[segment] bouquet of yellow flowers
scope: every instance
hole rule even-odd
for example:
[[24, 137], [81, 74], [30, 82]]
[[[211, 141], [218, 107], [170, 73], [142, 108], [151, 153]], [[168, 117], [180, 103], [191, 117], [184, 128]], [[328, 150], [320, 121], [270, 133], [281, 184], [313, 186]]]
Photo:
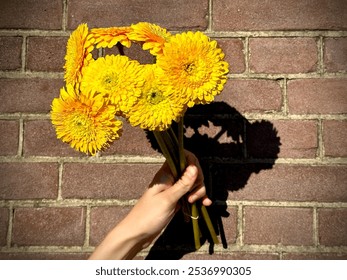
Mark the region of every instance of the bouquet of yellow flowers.
[[[177, 179], [186, 166], [183, 143], [183, 117], [187, 109], [197, 104], [207, 104], [213, 101], [215, 96], [221, 92], [227, 80], [228, 64], [224, 59], [224, 53], [217, 45], [217, 43], [201, 32], [184, 32], [173, 35], [160, 26], [145, 22], [140, 22], [132, 26], [88, 29], [87, 24], [81, 24], [72, 33], [68, 41], [64, 67], [66, 87], [60, 90], [60, 96], [52, 101], [51, 119], [59, 139], [69, 144], [76, 150], [92, 155], [107, 148], [111, 143], [121, 137], [123, 119], [132, 125], [153, 132], [159, 146], [169, 165], [173, 174]], [[155, 57], [155, 63], [144, 65], [123, 55], [109, 55], [93, 58], [93, 49], [110, 48], [119, 45], [129, 48], [136, 43], [140, 44], [144, 50], [148, 50]], [[200, 247], [200, 234], [197, 219], [199, 211], [195, 202], [190, 208], [184, 203], [184, 210], [192, 219], [195, 244], [196, 249]], [[218, 240], [206, 209], [202, 204], [200, 210], [215, 244]], [[173, 122], [178, 123], [178, 129], [175, 133], [171, 126]]]

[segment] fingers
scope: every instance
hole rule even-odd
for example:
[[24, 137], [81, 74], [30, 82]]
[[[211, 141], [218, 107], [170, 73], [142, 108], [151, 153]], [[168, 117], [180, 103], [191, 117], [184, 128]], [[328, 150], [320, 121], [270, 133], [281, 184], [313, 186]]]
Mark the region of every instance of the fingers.
[[194, 185], [198, 175], [198, 169], [195, 165], [191, 165], [186, 168], [186, 169], [184, 173], [180, 179], [170, 188], [166, 190], [168, 197], [172, 199], [173, 201], [177, 201], [184, 195], [191, 190]]

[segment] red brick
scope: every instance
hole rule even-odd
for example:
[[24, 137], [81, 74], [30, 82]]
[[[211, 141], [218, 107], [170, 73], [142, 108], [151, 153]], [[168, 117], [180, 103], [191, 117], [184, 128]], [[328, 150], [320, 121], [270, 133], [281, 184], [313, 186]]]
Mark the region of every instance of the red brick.
[[146, 137], [145, 131], [140, 128], [136, 127], [132, 127], [128, 122], [124, 121], [123, 124], [123, 133], [121, 138], [113, 143], [111, 145], [103, 154], [108, 155], [136, 155], [153, 156], [160, 154], [154, 150], [151, 146], [150, 142]]
[[289, 111], [292, 114], [332, 114], [347, 113], [347, 101], [346, 97], [347, 79], [303, 79], [301, 80], [293, 80], [288, 82], [288, 90], [287, 88]]
[[346, 188], [347, 174], [346, 166], [313, 166], [295, 165], [277, 164], [271, 169], [265, 164], [252, 164], [247, 165], [231, 165], [228, 167], [225, 165], [217, 166], [218, 170], [226, 169], [225, 173], [228, 174], [233, 170], [238, 174], [238, 178], [223, 178], [229, 186], [238, 186], [241, 190], [230, 192], [229, 199], [234, 200], [279, 201], [306, 201], [329, 202], [347, 202], [347, 193]]
[[347, 38], [343, 37], [345, 38], [326, 38], [324, 41], [324, 62], [326, 71], [331, 72], [347, 71]]
[[24, 122], [24, 137], [23, 152], [24, 156], [77, 156], [81, 157], [86, 155], [75, 150], [66, 143], [63, 142], [59, 139], [57, 139], [55, 130], [50, 120], [28, 120]]
[[9, 220], [9, 210], [6, 208], [0, 208], [0, 246], [5, 246], [7, 243], [7, 236]]
[[[225, 237], [228, 244], [235, 244], [238, 236], [238, 229], [237, 231], [238, 223], [238, 211], [236, 207], [228, 207], [226, 211], [230, 215], [227, 217], [222, 217], [222, 222], [224, 230]], [[221, 235], [219, 234], [218, 238], [221, 243]]]
[[319, 243], [320, 245], [331, 246], [347, 246], [347, 209], [324, 209], [322, 208], [318, 210], [318, 223]]
[[226, 84], [224, 89], [222, 93], [215, 98], [215, 101], [223, 101], [240, 112], [263, 112], [280, 111], [281, 107], [282, 97], [280, 85], [276, 81], [268, 80], [229, 80]]
[[50, 71], [63, 72], [63, 67], [65, 62], [64, 58], [66, 51], [66, 47], [67, 37], [28, 37], [27, 50], [27, 56], [26, 69], [33, 71]]
[[0, 28], [11, 28], [34, 29], [60, 29], [62, 25], [62, 14], [63, 6], [62, 1], [58, 0], [28, 0], [24, 1], [18, 0], [13, 0], [9, 1], [0, 1]]
[[57, 197], [58, 187], [58, 164], [52, 163], [40, 163], [29, 162], [25, 163], [0, 163], [0, 199], [41, 199], [45, 198], [49, 199], [53, 199]]
[[312, 209], [300, 208], [289, 208], [267, 207], [245, 207], [244, 221], [244, 240], [245, 244], [257, 244], [280, 245], [313, 245], [313, 213]]
[[80, 207], [64, 208], [21, 208], [15, 209], [12, 236], [12, 244], [20, 246], [39, 245], [44, 246], [53, 245], [62, 246], [83, 245], [85, 233], [85, 209]]
[[125, 217], [129, 212], [132, 207], [113, 206], [115, 207], [93, 207], [91, 211], [90, 228], [90, 242], [89, 242], [91, 246], [96, 246], [106, 237], [107, 233]]
[[239, 39], [219, 39], [217, 40], [219, 45], [222, 49], [225, 54], [225, 59], [229, 64], [229, 72], [232, 73], [243, 73], [245, 70], [245, 63], [244, 46], [243, 41]]
[[71, 163], [64, 164], [62, 196], [65, 198], [106, 198], [129, 199], [139, 198], [151, 182], [155, 174], [159, 169], [161, 165], [157, 164], [97, 164], [89, 163], [87, 164]]
[[0, 112], [5, 113], [23, 112], [32, 113], [47, 113], [50, 111], [53, 98], [58, 97], [60, 89], [64, 84], [61, 79], [43, 79], [39, 78], [9, 79], [3, 78], [5, 79], [0, 79], [0, 98], [2, 102], [0, 104]]
[[315, 40], [312, 38], [255, 38], [249, 40], [250, 58], [250, 71], [257, 73], [307, 73], [316, 71], [317, 65], [317, 48]]
[[16, 155], [18, 150], [19, 132], [19, 126], [18, 121], [2, 120], [0, 120], [0, 155]]
[[[278, 136], [280, 139], [280, 151], [277, 157], [294, 158], [312, 158], [316, 157], [318, 145], [317, 140], [317, 123], [314, 121], [303, 121], [280, 120], [276, 120], [272, 122], [275, 128], [278, 132]], [[256, 141], [256, 137], [248, 136], [252, 141]]]
[[[143, 50], [141, 46], [138, 44], [132, 44], [130, 48], [123, 47], [124, 56], [125, 55], [132, 59], [136, 60], [143, 64], [150, 64], [154, 63], [154, 56], [149, 53], [149, 51], [147, 51]], [[116, 55], [120, 53], [117, 47], [112, 47], [114, 48], [106, 48], [105, 51], [105, 55], [114, 54]]]
[[213, 30], [228, 30], [232, 31], [243, 30], [277, 30], [330, 29], [334, 30], [345, 29], [347, 26], [347, 20], [345, 16], [346, 10], [344, 1], [334, 0], [328, 3], [324, 0], [304, 1], [299, 1], [291, 0], [283, 2], [282, 0], [270, 0], [265, 2], [261, 1], [253, 0], [244, 1], [240, 0], [231, 1], [227, 0], [221, 0], [213, 2]]
[[177, 30], [178, 29], [198, 29], [205, 30], [207, 26], [208, 1], [194, 0], [189, 1], [181, 0], [172, 1], [168, 0], [164, 1], [126, 0], [100, 1], [86, 0], [82, 2], [77, 0], [68, 1], [68, 28], [73, 29], [82, 22], [86, 22], [92, 27], [126, 26], [141, 21], [146, 21], [158, 24], [165, 28]]
[[21, 68], [21, 59], [22, 37], [0, 37], [0, 70], [17, 70]]
[[342, 252], [340, 253], [326, 253], [320, 252], [322, 253], [284, 253], [283, 255], [283, 259], [288, 260], [346, 260], [347, 258], [347, 254]]
[[347, 121], [335, 121], [331, 120], [331, 121], [328, 120], [323, 122], [323, 134], [324, 150], [325, 156], [340, 157], [347, 157]]
[[90, 253], [68, 253], [40, 252], [36, 253], [32, 252], [19, 252], [15, 253], [0, 253], [0, 260], [87, 260], [90, 255]]
[[277, 260], [279, 259], [279, 255], [275, 253], [262, 253], [242, 252], [231, 252], [226, 253], [222, 253], [204, 254], [200, 254], [192, 253], [184, 255], [182, 259], [187, 260]]

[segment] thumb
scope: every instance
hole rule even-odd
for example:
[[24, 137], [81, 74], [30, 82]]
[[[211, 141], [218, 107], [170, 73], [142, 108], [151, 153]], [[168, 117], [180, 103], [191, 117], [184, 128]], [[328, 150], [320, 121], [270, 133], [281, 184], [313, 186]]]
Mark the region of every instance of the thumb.
[[169, 197], [171, 197], [172, 200], [177, 201], [184, 195], [191, 190], [197, 178], [198, 172], [197, 166], [191, 165], [186, 168], [186, 169], [183, 175], [182, 176], [171, 188], [167, 189], [167, 193]]

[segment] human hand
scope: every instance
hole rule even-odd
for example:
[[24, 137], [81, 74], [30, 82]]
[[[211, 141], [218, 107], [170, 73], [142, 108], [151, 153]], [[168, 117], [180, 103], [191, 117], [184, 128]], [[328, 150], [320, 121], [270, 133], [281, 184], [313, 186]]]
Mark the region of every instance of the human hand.
[[126, 217], [112, 230], [91, 256], [91, 259], [128, 259], [132, 258], [142, 249], [149, 245], [169, 223], [180, 206], [178, 202], [183, 196], [187, 194], [188, 200], [191, 204], [200, 199], [205, 206], [209, 206], [212, 202], [206, 195], [206, 191], [203, 174], [197, 158], [191, 153], [186, 151], [187, 168], [179, 180], [175, 182], [174, 178], [166, 161], [154, 177], [149, 187]]

